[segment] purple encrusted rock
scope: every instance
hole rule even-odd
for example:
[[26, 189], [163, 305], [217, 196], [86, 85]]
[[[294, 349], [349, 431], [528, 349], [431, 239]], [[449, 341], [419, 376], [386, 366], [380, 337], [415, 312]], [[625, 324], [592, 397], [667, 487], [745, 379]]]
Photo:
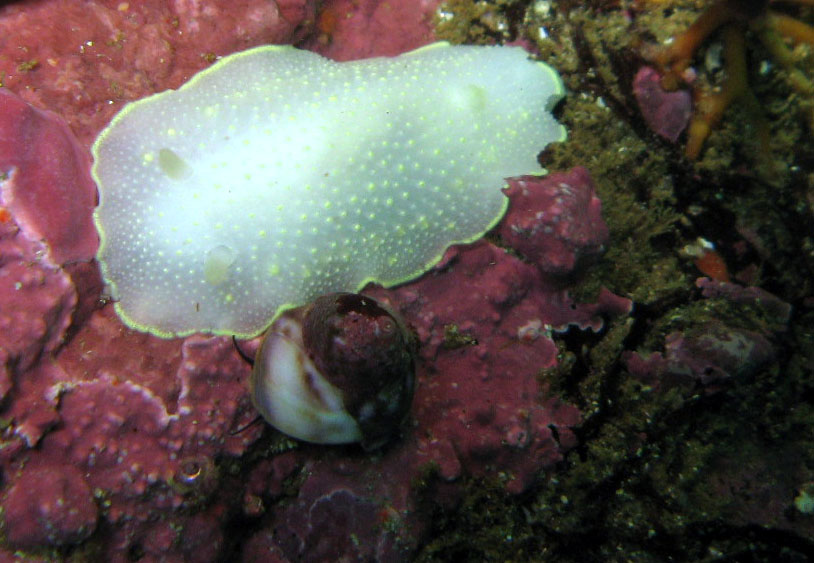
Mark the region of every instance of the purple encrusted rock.
[[691, 387], [697, 383], [709, 391], [715, 390], [715, 385], [733, 377], [744, 377], [754, 374], [773, 360], [775, 356], [771, 343], [763, 336], [756, 332], [728, 326], [716, 321], [709, 321], [687, 333], [673, 332], [665, 337], [664, 352], [655, 352], [648, 355], [641, 355], [635, 352], [625, 352], [624, 359], [631, 374], [654, 388], [666, 389], [678, 386]]
[[79, 469], [63, 463], [56, 465], [49, 465], [26, 469], [12, 485], [3, 501], [5, 534], [10, 544], [17, 547], [62, 546], [81, 542], [90, 536], [96, 528], [98, 517], [98, 510], [89, 487]]
[[688, 90], [666, 91], [661, 86], [661, 77], [655, 69], [645, 65], [637, 73], [633, 82], [633, 92], [643, 117], [650, 129], [659, 135], [675, 143], [686, 127], [692, 112], [692, 97]]
[[509, 210], [497, 230], [504, 242], [537, 266], [544, 275], [565, 276], [574, 272], [579, 266], [599, 256], [603, 251], [609, 235], [608, 229], [601, 215], [601, 203], [595, 192], [594, 184], [588, 171], [583, 167], [576, 167], [567, 172], [551, 174], [545, 177], [525, 176], [507, 179], [509, 187], [503, 190], [510, 200]]

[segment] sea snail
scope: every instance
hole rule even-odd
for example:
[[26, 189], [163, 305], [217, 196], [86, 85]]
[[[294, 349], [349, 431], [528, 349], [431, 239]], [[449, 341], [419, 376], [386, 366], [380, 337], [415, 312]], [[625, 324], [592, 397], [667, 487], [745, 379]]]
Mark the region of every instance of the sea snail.
[[415, 347], [413, 335], [397, 314], [367, 296], [349, 293], [333, 293], [318, 298], [310, 304], [284, 312], [272, 323], [256, 355], [250, 383], [252, 401], [265, 420], [284, 433], [304, 441], [326, 444], [360, 442], [365, 449], [374, 449], [384, 444], [395, 434], [410, 408], [415, 385]]

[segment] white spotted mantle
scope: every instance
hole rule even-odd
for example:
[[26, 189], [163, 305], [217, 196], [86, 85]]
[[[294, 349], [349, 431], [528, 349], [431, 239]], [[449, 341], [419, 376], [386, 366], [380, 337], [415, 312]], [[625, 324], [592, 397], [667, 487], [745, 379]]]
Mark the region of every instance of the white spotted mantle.
[[181, 87], [126, 105], [92, 147], [101, 201], [94, 217], [103, 242], [97, 255], [120, 317], [131, 327], [167, 337], [203, 332], [249, 336], [259, 333], [283, 307], [298, 305], [331, 291], [357, 290], [371, 280], [387, 286], [415, 278], [437, 262], [450, 244], [475, 240], [499, 221], [508, 203], [501, 191], [504, 177], [538, 171], [537, 154], [551, 141], [563, 140], [565, 132], [547, 111], [563, 95], [562, 83], [554, 70], [530, 59], [522, 48], [455, 46], [439, 43], [396, 57], [340, 63], [288, 46], [260, 47], [226, 57]]

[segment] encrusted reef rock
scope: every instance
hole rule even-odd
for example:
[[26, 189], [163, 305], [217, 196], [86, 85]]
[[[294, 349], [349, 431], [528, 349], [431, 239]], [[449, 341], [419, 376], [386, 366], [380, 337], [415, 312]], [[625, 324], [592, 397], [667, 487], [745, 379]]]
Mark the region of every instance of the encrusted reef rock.
[[0, 202], [14, 217], [29, 239], [44, 242], [47, 259], [56, 264], [90, 260], [98, 248], [98, 237], [92, 223], [90, 212], [96, 204], [96, 187], [89, 173], [90, 155], [87, 149], [78, 142], [62, 118], [52, 113], [36, 109], [3, 88], [0, 95]]
[[[368, 293], [402, 312], [419, 339], [418, 383], [412, 417], [400, 440], [374, 458], [337, 452], [314, 456], [312, 447], [288, 455], [282, 469], [264, 466], [254, 486], [248, 507], [256, 506], [257, 499], [277, 497], [293, 463], [300, 465], [304, 480], [294, 501], [278, 512], [272, 510], [246, 546], [246, 560], [257, 560], [260, 553], [276, 553], [290, 560], [319, 560], [337, 548], [357, 559], [391, 560], [409, 557], [428, 524], [420, 502], [428, 496], [443, 507], [453, 508], [461, 497], [464, 478], [473, 476], [500, 480], [510, 494], [526, 492], [541, 469], [554, 465], [577, 442], [572, 428], [582, 420], [580, 410], [547, 394], [547, 388], [537, 376], [544, 369], [556, 365], [557, 351], [550, 333], [573, 326], [600, 329], [604, 317], [628, 313], [632, 303], [604, 291], [595, 305], [574, 304], [564, 289], [551, 289], [538, 268], [489, 243], [481, 242], [450, 250], [442, 266], [417, 281], [394, 290], [373, 288]], [[607, 232], [601, 219], [582, 226], [585, 231]], [[584, 209], [570, 209], [575, 216], [587, 216]], [[576, 250], [579, 240], [570, 240]]]
[[[573, 428], [583, 419], [580, 409], [553, 396], [537, 375], [558, 362], [551, 332], [572, 327], [599, 329], [605, 317], [627, 313], [630, 302], [603, 291], [596, 304], [574, 304], [564, 287], [547, 282], [538, 265], [549, 260], [563, 277], [604, 245], [607, 231], [585, 172], [557, 178], [582, 194], [574, 198], [558, 184], [546, 205], [546, 225], [557, 225], [555, 238], [525, 239], [516, 248], [529, 262], [487, 241], [450, 250], [443, 264], [414, 283], [392, 290], [369, 288], [368, 293], [402, 313], [418, 338], [417, 387], [412, 410], [398, 437], [380, 451], [370, 454], [355, 446], [296, 445], [261, 424], [249, 425], [255, 416], [248, 397], [249, 369], [228, 338], [197, 336], [167, 341], [126, 328], [112, 310], [93, 263], [65, 264], [90, 258], [95, 242], [89, 231], [93, 201], [86, 182], [85, 147], [123, 102], [179, 84], [214, 57], [262, 43], [298, 40], [314, 25], [316, 2], [240, 2], [22, 3], [0, 7], [0, 62], [4, 86], [32, 104], [61, 114], [79, 137], [78, 143], [62, 123], [1, 93], [19, 115], [30, 114], [45, 135], [25, 136], [28, 130], [0, 120], [0, 138], [12, 137], [11, 150], [53, 155], [31, 168], [3, 159], [3, 201], [0, 215], [0, 392], [3, 535], [0, 556], [10, 558], [16, 549], [55, 560], [74, 550], [109, 561], [171, 561], [256, 560], [272, 554], [282, 560], [317, 560], [328, 557], [393, 560], [413, 555], [435, 508], [454, 508], [471, 478], [501, 482], [509, 495], [529, 491], [538, 476], [577, 444]], [[75, 240], [28, 228], [30, 210], [65, 212], [53, 203], [67, 191], [75, 198], [63, 215]], [[9, 204], [7, 191], [29, 184], [41, 198], [26, 213]], [[354, 12], [352, 19], [372, 21], [368, 12]], [[574, 259], [550, 254], [550, 243]]]
[[328, 0], [323, 2], [316, 20], [316, 32], [306, 40], [305, 46], [334, 60], [342, 61], [382, 56], [394, 56], [433, 41], [432, 19], [434, 11], [442, 0], [415, 0], [408, 2], [382, 2], [378, 0]]
[[49, 0], [44, 2], [15, 2], [0, 7], [0, 63], [3, 74], [3, 86], [39, 107], [46, 108], [63, 116], [80, 139], [88, 144], [119, 108], [120, 102], [133, 100], [169, 88], [176, 88], [219, 56], [261, 44], [294, 42], [305, 37], [314, 26], [316, 5], [315, 0], [248, 0], [199, 2], [152, 0], [140, 2], [83, 2]]
[[749, 328], [738, 326], [737, 313], [728, 319], [706, 315], [702, 315], [665, 335], [660, 345], [664, 350], [645, 353], [634, 351], [624, 351], [623, 358], [631, 374], [655, 390], [662, 392], [677, 387], [690, 390], [698, 387], [708, 393], [715, 391], [737, 379], [752, 378], [772, 362], [776, 356], [774, 341], [786, 331], [791, 314], [791, 306], [769, 292], [757, 287], [744, 287], [737, 284], [700, 277], [696, 283], [705, 299], [717, 300], [735, 311], [744, 310], [744, 318], [748, 309], [764, 320], [760, 323], [753, 323]]
[[80, 542], [88, 538], [96, 528], [99, 511], [89, 487], [80, 470], [70, 465], [61, 464], [54, 466], [27, 467], [13, 483], [2, 502], [4, 511], [5, 532], [10, 545], [21, 548], [47, 546], [62, 546]]
[[632, 85], [634, 96], [644, 119], [650, 129], [656, 133], [672, 142], [676, 142], [688, 125], [692, 111], [692, 99], [688, 90], [665, 91], [660, 83], [662, 76], [653, 68], [645, 65], [636, 74]]
[[510, 200], [510, 207], [498, 230], [506, 244], [537, 265], [543, 273], [553, 276], [566, 276], [576, 271], [578, 267], [599, 256], [608, 240], [608, 230], [601, 216], [601, 205], [588, 170], [583, 167], [576, 167], [569, 172], [553, 173], [545, 177], [529, 176], [508, 179], [509, 187], [503, 190]]

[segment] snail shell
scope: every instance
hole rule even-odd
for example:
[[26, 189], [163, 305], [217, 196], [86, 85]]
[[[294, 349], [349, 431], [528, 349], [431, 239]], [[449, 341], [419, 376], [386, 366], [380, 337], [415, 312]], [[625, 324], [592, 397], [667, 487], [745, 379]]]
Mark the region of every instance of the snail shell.
[[256, 408], [270, 424], [290, 436], [309, 442], [328, 444], [359, 442], [368, 450], [384, 445], [394, 434], [410, 409], [415, 385], [415, 346], [413, 337], [406, 325], [395, 313], [367, 296], [349, 293], [335, 293], [320, 297], [309, 305], [285, 311], [272, 323], [257, 353], [251, 379], [251, 397]]

